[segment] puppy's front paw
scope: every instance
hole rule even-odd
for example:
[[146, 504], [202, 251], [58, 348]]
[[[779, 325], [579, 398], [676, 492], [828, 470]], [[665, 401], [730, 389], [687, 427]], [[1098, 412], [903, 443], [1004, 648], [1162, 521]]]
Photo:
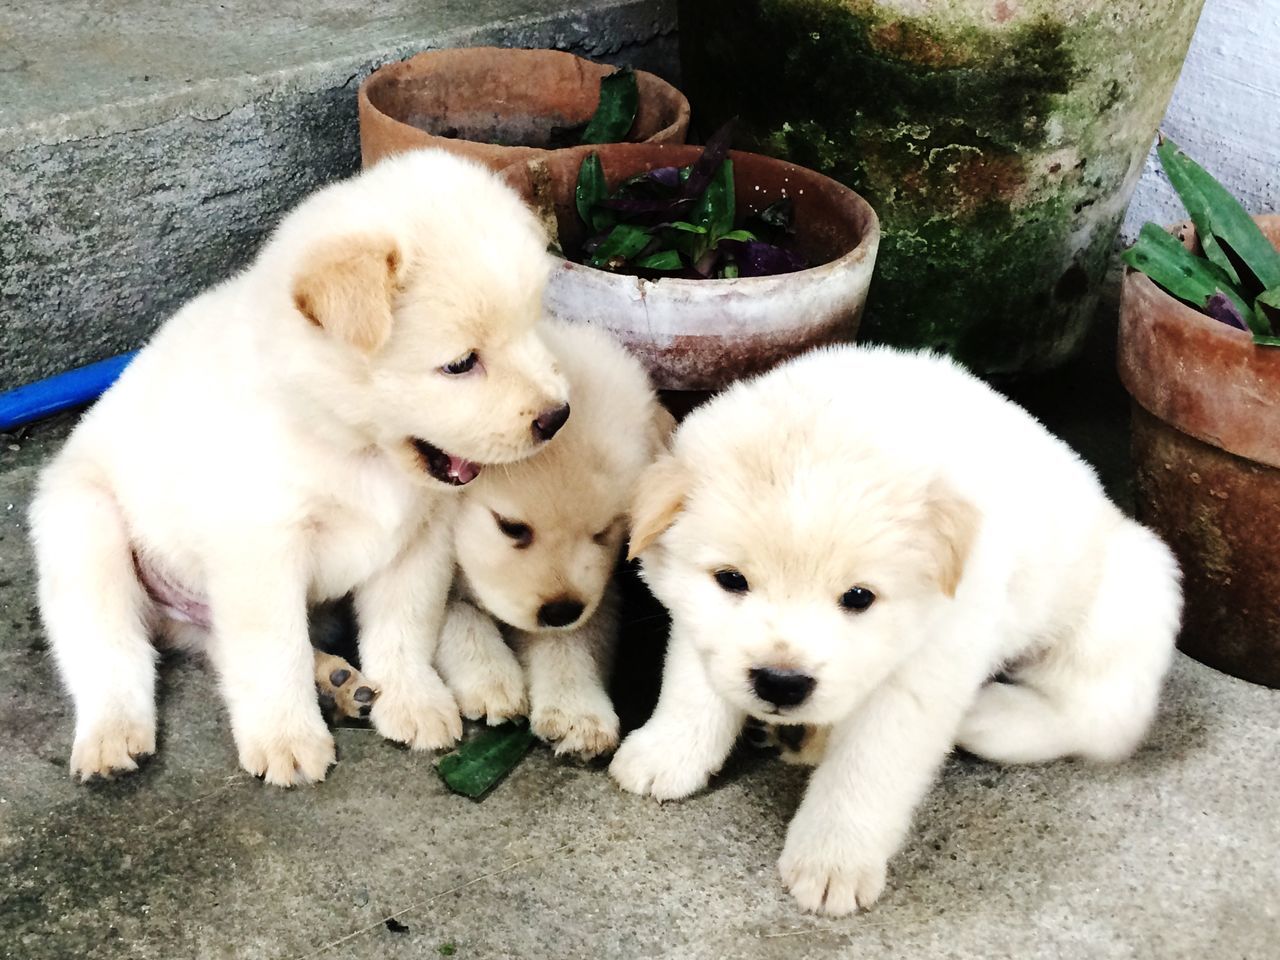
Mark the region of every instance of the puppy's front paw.
[[335, 719], [367, 717], [380, 691], [373, 685], [351, 664], [342, 657], [315, 651], [315, 682], [322, 714], [329, 718]]
[[449, 677], [449, 687], [456, 698], [461, 715], [468, 719], [477, 720], [483, 717], [491, 727], [514, 718], [527, 716], [529, 708], [522, 668], [513, 656], [503, 660], [495, 658], [473, 670], [457, 673]]
[[623, 741], [609, 767], [610, 775], [624, 790], [641, 795], [649, 795], [660, 801], [684, 798], [706, 786], [713, 771], [691, 762], [686, 751], [682, 750], [678, 736], [672, 736], [662, 729], [646, 726], [634, 732]]
[[846, 851], [830, 841], [800, 841], [790, 835], [778, 864], [779, 871], [784, 884], [802, 908], [810, 912], [843, 915], [869, 908], [879, 898], [885, 887], [887, 871], [887, 858], [875, 855], [861, 855]]
[[462, 720], [454, 697], [440, 681], [425, 688], [385, 687], [370, 713], [375, 729], [388, 739], [403, 743], [416, 750], [435, 750], [450, 746], [462, 736]]
[[619, 736], [619, 719], [607, 700], [602, 707], [592, 710], [576, 710], [568, 708], [546, 707], [535, 709], [530, 719], [532, 732], [541, 739], [553, 745], [556, 755], [578, 755], [586, 760], [606, 753], [617, 747]]
[[138, 768], [138, 761], [155, 753], [155, 720], [114, 716], [95, 723], [84, 733], [76, 737], [70, 760], [71, 774], [83, 782], [96, 778], [109, 778], [134, 771]]
[[254, 731], [237, 735], [240, 764], [251, 774], [261, 777], [269, 784], [286, 787], [322, 781], [336, 758], [334, 739], [317, 715], [315, 724], [310, 723], [290, 729], [264, 721], [258, 725]]

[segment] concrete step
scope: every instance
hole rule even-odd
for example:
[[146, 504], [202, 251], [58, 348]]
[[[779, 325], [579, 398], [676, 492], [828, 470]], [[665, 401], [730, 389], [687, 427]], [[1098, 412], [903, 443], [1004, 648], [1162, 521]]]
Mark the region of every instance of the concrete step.
[[671, 77], [675, 65], [674, 0], [583, 0], [571, 6], [552, 0], [390, 0], [232, 0], [209, 4], [166, 4], [151, 0], [15, 0], [0, 9], [0, 390], [138, 346], [165, 316], [195, 293], [244, 265], [281, 213], [317, 186], [358, 169], [355, 88], [374, 67], [427, 48], [487, 44], [564, 49], [607, 62], [629, 62]]

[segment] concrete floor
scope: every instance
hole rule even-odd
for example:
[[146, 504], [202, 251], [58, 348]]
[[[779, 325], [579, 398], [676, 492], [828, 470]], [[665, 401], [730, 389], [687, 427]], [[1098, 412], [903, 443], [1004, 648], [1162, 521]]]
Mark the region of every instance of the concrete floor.
[[[240, 772], [210, 671], [196, 661], [178, 660], [163, 671], [161, 752], [137, 776], [110, 784], [77, 787], [66, 776], [72, 718], [41, 642], [22, 518], [36, 470], [67, 432], [66, 420], [40, 426], [0, 454], [0, 958], [86, 958], [431, 957], [644, 957], [1075, 958], [1262, 960], [1280, 955], [1280, 697], [1179, 657], [1152, 740], [1132, 762], [1107, 770], [1071, 763], [1010, 769], [954, 758], [920, 813], [908, 847], [892, 862], [889, 892], [870, 914], [836, 921], [802, 915], [782, 889], [773, 867], [805, 774], [757, 754], [744, 754], [701, 796], [665, 807], [618, 792], [601, 769], [558, 762], [540, 748], [479, 805], [446, 792], [424, 756], [402, 752], [362, 728], [338, 731], [340, 762], [322, 786], [289, 792], [268, 788]], [[1100, 464], [1118, 498], [1126, 498], [1121, 398], [1105, 360], [1017, 388], [1017, 395]], [[641, 608], [628, 636], [618, 686], [629, 721], [638, 723], [650, 699], [660, 643]], [[383, 921], [392, 914], [408, 930], [392, 931]]]

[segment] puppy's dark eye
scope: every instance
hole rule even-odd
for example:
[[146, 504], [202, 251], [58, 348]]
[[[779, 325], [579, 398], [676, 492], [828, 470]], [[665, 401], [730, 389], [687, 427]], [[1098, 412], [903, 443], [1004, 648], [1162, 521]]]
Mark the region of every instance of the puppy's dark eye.
[[855, 586], [846, 591], [840, 598], [840, 604], [844, 609], [854, 612], [862, 612], [872, 605], [876, 598], [875, 594], [869, 589], [859, 586]]
[[470, 372], [475, 366], [479, 359], [478, 354], [474, 351], [470, 351], [465, 355], [440, 368], [443, 373], [453, 376], [457, 376]]
[[507, 519], [495, 513], [494, 518], [501, 532], [512, 540], [517, 548], [523, 548], [529, 546], [533, 540], [533, 530], [528, 524]]
[[750, 589], [747, 579], [737, 570], [730, 568], [726, 568], [714, 572], [714, 579], [721, 588], [727, 592], [734, 593], [745, 593]]

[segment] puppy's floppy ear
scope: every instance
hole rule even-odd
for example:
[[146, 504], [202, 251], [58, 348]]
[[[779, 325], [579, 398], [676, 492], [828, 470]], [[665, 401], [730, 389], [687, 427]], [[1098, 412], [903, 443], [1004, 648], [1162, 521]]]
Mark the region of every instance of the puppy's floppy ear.
[[297, 309], [309, 321], [329, 333], [346, 341], [365, 353], [373, 353], [386, 342], [392, 323], [392, 300], [403, 271], [403, 256], [394, 238], [382, 235], [360, 234], [326, 239], [313, 246], [304, 257], [292, 283], [292, 298]]
[[649, 430], [650, 448], [654, 455], [664, 451], [668, 448], [669, 441], [677, 426], [675, 418], [656, 398], [653, 402], [653, 408]]
[[651, 545], [673, 522], [683, 507], [688, 479], [685, 467], [672, 454], [664, 454], [641, 474], [630, 513], [630, 536], [628, 550], [628, 560], [635, 558]]
[[927, 521], [933, 541], [933, 548], [939, 585], [947, 597], [954, 597], [981, 523], [981, 514], [973, 504], [957, 495], [943, 483], [936, 481], [931, 484], [928, 492]]

